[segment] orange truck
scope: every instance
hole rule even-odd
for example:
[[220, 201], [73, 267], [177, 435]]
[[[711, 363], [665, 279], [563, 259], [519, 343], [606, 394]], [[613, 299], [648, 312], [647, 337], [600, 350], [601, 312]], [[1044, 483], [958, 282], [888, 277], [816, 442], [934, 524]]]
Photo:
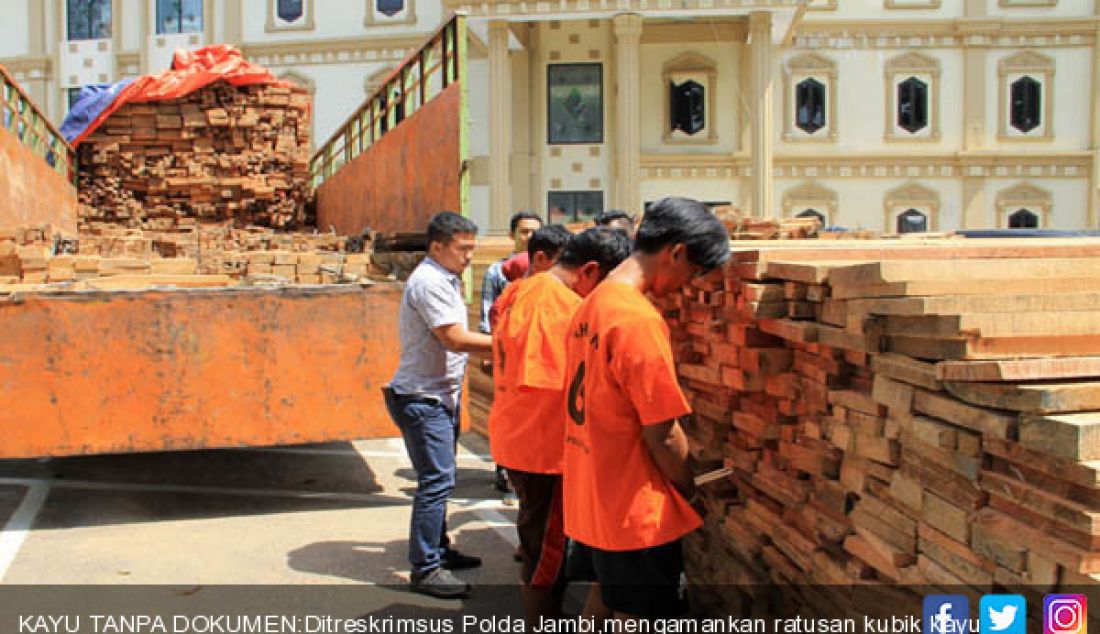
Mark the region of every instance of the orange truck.
[[[380, 390], [398, 364], [397, 324], [401, 284], [383, 283], [371, 286], [341, 285], [272, 288], [166, 289], [0, 294], [0, 431], [0, 458], [9, 458], [307, 443], [398, 435], [385, 410]], [[312, 162], [319, 225], [355, 235], [365, 226], [384, 231], [421, 231], [430, 212], [445, 208], [468, 212], [465, 63], [466, 30], [460, 15], [435, 32], [319, 150]], [[47, 223], [69, 235], [77, 232], [72, 150], [5, 72], [0, 115], [0, 227]]]

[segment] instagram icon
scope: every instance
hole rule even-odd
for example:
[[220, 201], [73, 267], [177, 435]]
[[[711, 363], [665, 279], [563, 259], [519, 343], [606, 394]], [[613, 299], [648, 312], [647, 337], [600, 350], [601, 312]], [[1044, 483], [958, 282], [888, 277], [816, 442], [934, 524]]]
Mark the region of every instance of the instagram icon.
[[1087, 600], [1084, 595], [1074, 594], [1051, 594], [1044, 597], [1043, 617], [1044, 621], [1044, 634], [1087, 634]]

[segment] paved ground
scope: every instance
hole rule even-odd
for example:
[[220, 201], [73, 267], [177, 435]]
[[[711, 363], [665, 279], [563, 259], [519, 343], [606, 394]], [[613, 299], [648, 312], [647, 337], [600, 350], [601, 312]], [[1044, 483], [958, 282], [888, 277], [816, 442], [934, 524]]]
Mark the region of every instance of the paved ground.
[[264, 449], [201, 451], [0, 462], [0, 580], [5, 584], [164, 584], [201, 587], [222, 584], [376, 584], [370, 604], [381, 610], [468, 610], [477, 605], [496, 613], [519, 614], [513, 509], [502, 505], [492, 487], [493, 467], [482, 439], [471, 434], [461, 442], [458, 482], [450, 512], [451, 533], [459, 549], [485, 558], [482, 568], [459, 573], [476, 588], [467, 602], [440, 601], [410, 593], [402, 586], [407, 582], [406, 537], [414, 479], [400, 440], [379, 440]]

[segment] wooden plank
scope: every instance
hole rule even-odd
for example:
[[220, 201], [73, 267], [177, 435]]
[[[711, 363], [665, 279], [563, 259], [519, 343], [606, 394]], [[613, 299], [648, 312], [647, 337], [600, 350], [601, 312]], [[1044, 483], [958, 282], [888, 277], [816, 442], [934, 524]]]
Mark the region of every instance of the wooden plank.
[[968, 584], [977, 585], [991, 584], [996, 566], [994, 562], [973, 552], [967, 544], [959, 542], [923, 522], [918, 528], [918, 544], [920, 551]]
[[814, 343], [818, 341], [818, 325], [811, 322], [803, 322], [786, 319], [764, 319], [759, 321], [759, 329], [765, 333], [770, 334], [785, 340], [804, 343]]
[[783, 285], [776, 284], [743, 283], [739, 285], [741, 296], [750, 301], [765, 302], [771, 302], [786, 300]]
[[830, 390], [828, 394], [828, 401], [830, 405], [838, 406], [876, 416], [885, 416], [887, 412], [883, 405], [876, 401], [871, 394], [861, 392], [853, 390]]
[[865, 335], [850, 332], [840, 327], [835, 327], [822, 324], [816, 324], [818, 343], [835, 348], [860, 352], [879, 352], [873, 339]]
[[1039, 515], [1086, 535], [1100, 535], [1100, 512], [1085, 505], [1057, 497], [1043, 490], [1002, 474], [983, 469], [979, 484], [987, 492], [1005, 497], [1018, 505]]
[[969, 542], [971, 529], [970, 514], [966, 509], [960, 508], [926, 489], [924, 495], [921, 516], [922, 521], [960, 542]]
[[919, 517], [923, 504], [923, 490], [919, 482], [899, 470], [894, 473], [890, 482], [889, 489], [891, 496], [905, 512]]
[[[1026, 571], [1027, 551], [1025, 544], [1026, 528], [999, 512], [992, 509], [983, 509], [974, 515], [971, 546], [975, 553], [992, 560], [998, 565], [1021, 574]], [[1024, 531], [1016, 530], [1023, 527]]]
[[884, 350], [928, 360], [971, 360], [1028, 357], [1068, 356], [1100, 354], [1100, 333], [1084, 335], [1055, 336], [989, 337], [961, 339], [944, 339], [919, 337], [889, 336], [884, 338]]
[[829, 271], [829, 282], [834, 285], [849, 285], [880, 284], [921, 280], [981, 281], [1000, 280], [1015, 282], [1021, 280], [1076, 278], [1093, 276], [1100, 277], [1100, 258], [1044, 258], [980, 260], [958, 258], [937, 260], [886, 260], [836, 267]]
[[1069, 356], [1060, 358], [1048, 358], [974, 361], [946, 361], [936, 364], [935, 375], [938, 380], [963, 381], [1012, 381], [1045, 380], [1080, 378], [1100, 378], [1100, 356]]
[[[915, 455], [907, 447], [901, 458], [900, 471], [907, 477], [919, 483], [923, 489], [933, 490], [938, 495], [958, 507], [974, 510], [985, 504], [987, 494], [979, 488], [977, 482], [948, 469], [944, 469]], [[923, 512], [923, 498], [920, 506]]]
[[914, 387], [905, 383], [891, 379], [882, 374], [876, 374], [873, 380], [872, 398], [877, 402], [887, 407], [892, 415], [898, 413], [908, 414], [912, 409], [914, 394]]
[[771, 261], [767, 263], [767, 277], [807, 284], [822, 284], [828, 279], [829, 271], [833, 266], [852, 264], [848, 262], [837, 263], [817, 261], [813, 262]]
[[1019, 433], [1020, 444], [1030, 449], [1077, 462], [1100, 460], [1100, 412], [1087, 412], [1083, 413], [1047, 415], [1023, 415], [1020, 420]]
[[1059, 311], [1055, 320], [1050, 312], [981, 313], [958, 315], [896, 316], [879, 317], [883, 334], [913, 337], [956, 337], [962, 334], [972, 334], [984, 337], [1009, 337], [1075, 335], [1088, 335], [1100, 332], [1100, 312], [1088, 311]]
[[1016, 438], [1017, 421], [1015, 417], [963, 403], [945, 394], [917, 389], [914, 394], [913, 410], [953, 423], [984, 435], [1007, 439]]
[[[832, 284], [833, 299], [848, 299], [920, 296], [995, 295], [1003, 294], [1006, 286], [1006, 280], [963, 280], [961, 281], [922, 281], [851, 285]], [[1069, 277], [1056, 279], [1026, 279], [1012, 280], [1011, 285], [1014, 292], [1024, 294], [1042, 294], [1088, 292], [1100, 291], [1100, 277]]]
[[[907, 459], [919, 460], [942, 471], [947, 470], [971, 481], [976, 481], [978, 477], [980, 462], [977, 457], [964, 455], [952, 449], [930, 444], [937, 441], [937, 437], [927, 437], [932, 430], [923, 431], [927, 440], [922, 439], [909, 430], [902, 432], [901, 439], [904, 454]], [[949, 436], [945, 437], [941, 436], [939, 442], [953, 442], [954, 438]], [[932, 419], [922, 419], [928, 422]]]
[[937, 392], [942, 389], [942, 385], [936, 377], [936, 365], [918, 360], [907, 356], [894, 353], [882, 353], [871, 356], [871, 370], [876, 375], [883, 375], [896, 380]]
[[785, 348], [742, 348], [739, 357], [740, 366], [743, 370], [769, 375], [787, 371], [790, 368], [793, 356], [793, 351]]
[[1022, 294], [987, 296], [982, 295], [962, 296], [912, 297], [851, 300], [849, 308], [864, 314], [909, 316], [932, 315], [959, 315], [973, 313], [1001, 313], [1100, 310], [1100, 293], [1094, 292], [1077, 293]]
[[850, 312], [847, 301], [831, 299], [824, 302], [821, 306], [821, 315], [819, 321], [842, 328], [848, 326], [850, 317]]
[[1100, 536], [1073, 529], [1047, 516], [1020, 505], [1018, 502], [1000, 493], [990, 493], [989, 498], [989, 506], [1036, 530], [1065, 544], [1091, 552], [1100, 552]]
[[947, 382], [945, 385], [948, 392], [957, 398], [974, 405], [1031, 413], [1055, 413], [1078, 412], [1100, 410], [1100, 382], [1088, 383], [1076, 382], [1028, 384], [972, 382]]
[[984, 438], [983, 448], [987, 453], [1041, 472], [1055, 478], [1088, 487], [1100, 487], [1100, 461], [1090, 461], [1078, 462], [1052, 456], [1026, 447], [1018, 443], [988, 436]]
[[[875, 544], [875, 537], [865, 534], [852, 535], [845, 539], [843, 547], [846, 552], [869, 565], [885, 577], [894, 581], [898, 581], [900, 577], [898, 566], [900, 558], [896, 552], [891, 552], [888, 546], [884, 548]], [[901, 558], [901, 563], [909, 564], [914, 562]]]
[[847, 260], [854, 261], [961, 258], [1045, 258], [1100, 257], [1100, 238], [1006, 238], [994, 240], [969, 240], [951, 237], [947, 239], [935, 239], [907, 242], [890, 239], [868, 240], [804, 241], [770, 241], [765, 244], [755, 241], [731, 241], [731, 249], [734, 262], [767, 262], [773, 260], [802, 261], [823, 260]]
[[937, 448], [949, 450], [953, 453], [958, 443], [959, 428], [934, 418], [923, 416], [913, 416], [907, 423], [906, 440], [914, 440]]

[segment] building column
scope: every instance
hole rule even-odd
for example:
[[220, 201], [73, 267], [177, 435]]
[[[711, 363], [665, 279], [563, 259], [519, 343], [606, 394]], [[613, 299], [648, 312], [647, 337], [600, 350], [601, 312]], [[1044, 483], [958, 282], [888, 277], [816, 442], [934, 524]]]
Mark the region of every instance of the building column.
[[639, 58], [640, 38], [643, 26], [643, 18], [636, 14], [620, 14], [613, 17], [613, 28], [616, 44], [616, 125], [615, 150], [616, 180], [613, 206], [638, 215], [643, 211], [640, 196], [640, 159]]
[[[1096, 95], [1100, 87], [1100, 25], [1098, 25], [1093, 43], [1093, 54], [1091, 80], [1091, 138], [1092, 158], [1093, 162], [1088, 185], [1089, 189], [1087, 199], [1087, 227], [1093, 229], [1100, 229], [1100, 96]], [[1094, 11], [1100, 17], [1100, 0], [1096, 0]]]
[[[983, 47], [965, 46], [963, 53], [964, 92], [963, 101], [963, 151], [969, 153], [983, 150], [987, 147], [986, 108], [986, 87], [987, 49]], [[986, 177], [979, 175], [970, 175], [967, 167], [963, 167], [962, 187], [963, 193], [961, 225], [963, 229], [979, 229], [990, 228], [991, 213], [985, 192]], [[973, 19], [987, 18], [986, 0], [966, 0], [964, 7], [965, 17]]]
[[771, 35], [772, 27], [771, 14], [767, 12], [751, 12], [749, 22], [749, 37], [752, 72], [751, 92], [752, 132], [752, 154], [753, 192], [751, 209], [753, 216], [770, 217], [775, 215], [773, 200], [773, 130], [774, 120], [773, 97], [773, 61]]
[[511, 65], [509, 55], [509, 29], [506, 21], [494, 21], [489, 23], [490, 144], [489, 161], [490, 209], [490, 224], [487, 233], [500, 235], [507, 233], [511, 209], [511, 184], [510, 165], [512, 130], [512, 98]]

